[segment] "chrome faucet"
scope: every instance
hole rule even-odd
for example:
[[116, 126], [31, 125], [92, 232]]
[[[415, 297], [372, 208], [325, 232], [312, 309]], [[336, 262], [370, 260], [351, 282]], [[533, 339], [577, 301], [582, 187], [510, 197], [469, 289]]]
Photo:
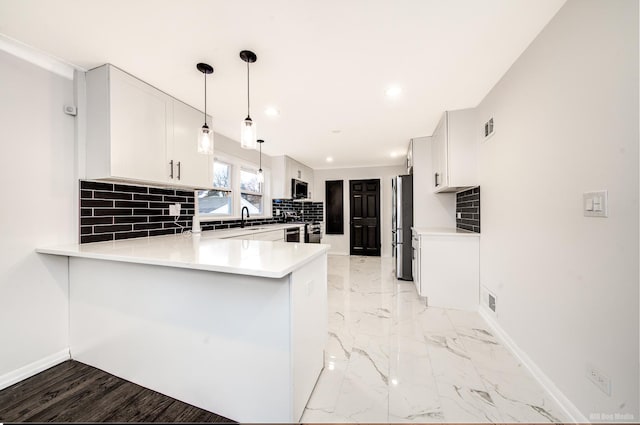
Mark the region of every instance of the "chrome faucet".
[[246, 209], [246, 214], [247, 218], [251, 218], [250, 217], [249, 211], [247, 206], [243, 206], [241, 212], [241, 226], [239, 227], [244, 228], [245, 226], [245, 222], [244, 213]]

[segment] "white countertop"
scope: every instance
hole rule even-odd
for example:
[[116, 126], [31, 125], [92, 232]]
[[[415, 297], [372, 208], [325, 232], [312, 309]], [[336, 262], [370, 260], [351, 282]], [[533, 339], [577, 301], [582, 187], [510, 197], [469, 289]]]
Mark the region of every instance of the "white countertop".
[[456, 236], [479, 237], [481, 234], [466, 230], [450, 227], [412, 227], [413, 231], [420, 235]]
[[39, 253], [114, 261], [155, 265], [275, 278], [283, 277], [310, 261], [328, 251], [330, 245], [264, 241], [256, 240], [221, 239], [220, 231], [208, 231], [198, 235], [172, 235], [83, 244], [73, 244], [35, 249]]
[[[287, 223], [285, 224], [268, 224], [256, 226], [248, 226], [244, 228], [236, 228], [208, 231], [204, 231], [202, 234], [209, 238], [221, 238], [219, 239], [235, 237], [247, 234], [251, 234], [262, 233], [277, 230], [282, 230], [293, 227], [304, 227], [304, 223]], [[201, 225], [207, 223], [201, 221]]]

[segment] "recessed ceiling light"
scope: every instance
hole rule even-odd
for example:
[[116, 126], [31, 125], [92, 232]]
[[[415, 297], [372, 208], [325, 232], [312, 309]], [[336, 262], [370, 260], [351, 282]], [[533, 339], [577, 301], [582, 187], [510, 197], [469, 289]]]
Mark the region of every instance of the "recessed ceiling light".
[[269, 107], [264, 110], [266, 115], [271, 117], [275, 117], [279, 116], [280, 112], [276, 107]]
[[390, 153], [390, 157], [393, 158], [395, 158], [400, 155], [396, 152], [394, 151]]
[[339, 134], [341, 131], [342, 130], [336, 129], [335, 129], [331, 131], [333, 134]]
[[326, 162], [333, 162], [333, 157], [330, 156], [326, 158]]
[[402, 89], [400, 86], [396, 85], [392, 85], [387, 88], [385, 92], [386, 96], [390, 98], [396, 98], [402, 93]]

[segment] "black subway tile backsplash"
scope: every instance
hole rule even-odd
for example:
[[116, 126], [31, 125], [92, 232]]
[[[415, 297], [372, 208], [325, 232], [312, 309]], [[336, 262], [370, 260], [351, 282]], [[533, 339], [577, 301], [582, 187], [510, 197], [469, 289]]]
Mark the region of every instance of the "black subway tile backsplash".
[[169, 195], [175, 195], [175, 190], [169, 189], [158, 188], [150, 187], [148, 193], [152, 194]]
[[121, 216], [132, 215], [132, 210], [130, 209], [113, 208], [109, 209], [99, 208], [95, 208], [97, 209], [93, 209], [93, 216]]
[[99, 242], [106, 241], [110, 241], [114, 239], [114, 234], [100, 234], [96, 235], [82, 235], [80, 238], [80, 242], [83, 243]]
[[[87, 243], [181, 233], [181, 229], [190, 230], [192, 225], [192, 217], [194, 213], [194, 196], [192, 191], [152, 187], [139, 185], [116, 184], [93, 181], [80, 181], [80, 243]], [[273, 218], [248, 219], [245, 224], [247, 227], [284, 222], [284, 211], [293, 211], [304, 221], [323, 221], [324, 209], [322, 202], [295, 202], [291, 200], [272, 200]], [[218, 220], [200, 223], [203, 231], [219, 230], [240, 227], [240, 220]], [[169, 205], [177, 202], [182, 203], [182, 213], [176, 225], [175, 218], [169, 215]], [[275, 215], [276, 209], [280, 209], [280, 215]]]
[[123, 185], [119, 184], [115, 184], [113, 190], [117, 192], [138, 193], [147, 194], [149, 189], [148, 187], [144, 186]]
[[[480, 187], [475, 187], [456, 194], [456, 226], [458, 228], [475, 232], [480, 234]], [[461, 218], [457, 218], [459, 212], [461, 214]]]
[[131, 200], [132, 198], [132, 194], [130, 193], [118, 192], [96, 191], [94, 193], [94, 198], [97, 199], [110, 199]]
[[115, 201], [115, 207], [118, 208], [148, 208], [149, 206], [149, 202], [143, 201]]
[[120, 224], [118, 225], [102, 225], [94, 226], [93, 231], [94, 234], [107, 233], [123, 232], [132, 230], [132, 224], [124, 225]]
[[150, 236], [148, 231], [136, 231], [134, 232], [114, 233], [115, 238], [115, 240], [137, 238]]
[[154, 201], [158, 202], [162, 201], [163, 197], [162, 195], [148, 194], [142, 194], [134, 193], [133, 195], [133, 199], [135, 200]]
[[87, 225], [104, 224], [112, 224], [114, 221], [114, 217], [82, 217], [80, 220], [80, 224], [83, 226]]
[[114, 205], [114, 201], [110, 200], [96, 199], [81, 199], [80, 206], [83, 208], [107, 207], [113, 207]]
[[110, 183], [99, 182], [89, 181], [81, 181], [80, 184], [80, 189], [94, 190], [113, 191], [113, 189], [114, 185]]
[[175, 229], [158, 229], [154, 230], [149, 230], [148, 232], [148, 236], [157, 236], [164, 235], [175, 234]]
[[144, 237], [161, 234], [172, 234], [176, 232], [175, 228], [165, 229], [164, 223], [175, 221], [174, 217], [168, 216], [169, 204], [175, 202], [165, 198], [175, 199], [176, 191], [180, 194], [178, 202], [184, 203], [183, 212], [180, 223], [187, 228], [191, 228], [191, 216], [193, 212], [193, 192], [140, 185], [117, 184], [89, 181], [80, 181], [81, 224], [81, 243]]

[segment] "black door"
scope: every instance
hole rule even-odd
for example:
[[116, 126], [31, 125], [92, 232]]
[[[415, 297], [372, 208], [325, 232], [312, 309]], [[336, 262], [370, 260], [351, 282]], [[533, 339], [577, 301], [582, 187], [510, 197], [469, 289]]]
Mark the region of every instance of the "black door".
[[371, 180], [354, 180], [350, 181], [350, 211], [351, 216], [350, 235], [350, 255], [381, 256], [380, 227], [380, 179], [373, 179]]

